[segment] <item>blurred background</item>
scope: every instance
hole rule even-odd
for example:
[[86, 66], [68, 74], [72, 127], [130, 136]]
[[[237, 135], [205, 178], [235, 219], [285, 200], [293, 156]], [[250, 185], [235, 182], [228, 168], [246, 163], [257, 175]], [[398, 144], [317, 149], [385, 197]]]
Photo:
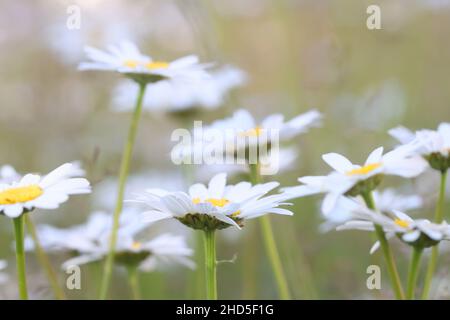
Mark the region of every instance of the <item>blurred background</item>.
[[[270, 178], [279, 181], [285, 186], [295, 185], [298, 176], [323, 174], [329, 171], [319, 156], [332, 151], [343, 153], [356, 162], [363, 162], [370, 151], [381, 145], [389, 149], [395, 145], [386, 130], [401, 124], [414, 129], [436, 127], [439, 122], [450, 121], [450, 42], [450, 0], [340, 0], [118, 0], [26, 1], [0, 0], [0, 165], [11, 164], [20, 172], [47, 172], [67, 161], [80, 160], [94, 186], [94, 193], [89, 196], [75, 197], [57, 211], [34, 211], [34, 222], [64, 227], [83, 223], [93, 210], [111, 210], [116, 192], [104, 186], [116, 176], [130, 117], [129, 112], [113, 112], [115, 89], [123, 80], [113, 73], [77, 71], [77, 64], [83, 60], [83, 46], [88, 45], [102, 48], [128, 38], [157, 60], [171, 60], [190, 53], [198, 54], [202, 61], [214, 62], [218, 67], [232, 65], [246, 74], [245, 81], [238, 81], [232, 90], [227, 91], [218, 107], [198, 109], [195, 114], [173, 112], [169, 107], [146, 112], [140, 125], [131, 172], [146, 187], [182, 186], [186, 183], [180, 167], [170, 161], [170, 134], [175, 128], [186, 127], [194, 119], [209, 122], [230, 115], [238, 108], [246, 108], [259, 118], [278, 111], [289, 118], [315, 107], [325, 114], [323, 126], [295, 139], [290, 145], [299, 152], [290, 169]], [[293, 297], [297, 299], [346, 299], [390, 297], [388, 290], [373, 293], [366, 288], [366, 268], [377, 258], [369, 255], [372, 238], [363, 232], [320, 232], [321, 217], [319, 213], [320, 197], [295, 200], [295, 217], [272, 217], [274, 230]], [[219, 235], [218, 260], [234, 260], [218, 266], [219, 297], [225, 299], [256, 298], [266, 299], [277, 298], [276, 288], [255, 221], [251, 221], [242, 232], [228, 230]], [[179, 267], [139, 275], [144, 299], [200, 298], [204, 288], [198, 285], [195, 272]], [[16, 298], [12, 224], [10, 218], [0, 217], [0, 258], [9, 262], [6, 272], [10, 277], [0, 285], [0, 299]], [[420, 215], [432, 215], [437, 176], [432, 172], [416, 180], [387, 179], [381, 187], [396, 186], [406, 193], [421, 193], [426, 204]], [[96, 299], [103, 263], [93, 263], [82, 267], [82, 290], [66, 291], [70, 299]], [[34, 255], [29, 252], [27, 259], [31, 298], [52, 299], [52, 293]], [[130, 295], [123, 270], [116, 267], [110, 297], [127, 299]], [[377, 3], [381, 9], [382, 30], [368, 30], [366, 7]], [[77, 5], [81, 11], [81, 28], [69, 30], [66, 25], [70, 5]], [[196, 243], [190, 231], [168, 223], [156, 225], [151, 232], [170, 230], [186, 235], [193, 249]], [[60, 268], [60, 263], [71, 256], [50, 255], [63, 285], [67, 276]], [[406, 258], [400, 246], [396, 249], [401, 270], [406, 270]], [[205, 181], [212, 176], [195, 167], [198, 180]], [[444, 287], [448, 268], [442, 268], [439, 273]], [[445, 288], [438, 293], [443, 297], [450, 296]], [[388, 289], [387, 276], [382, 287]]]

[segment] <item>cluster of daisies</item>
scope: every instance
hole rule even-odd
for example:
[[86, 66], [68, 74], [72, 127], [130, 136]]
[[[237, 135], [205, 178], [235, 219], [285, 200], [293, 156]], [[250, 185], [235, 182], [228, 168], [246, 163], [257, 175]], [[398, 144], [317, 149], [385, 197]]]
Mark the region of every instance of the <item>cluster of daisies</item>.
[[[157, 221], [171, 219], [194, 230], [202, 231], [205, 235], [207, 298], [217, 299], [215, 244], [214, 235], [216, 231], [232, 227], [243, 230], [248, 220], [262, 217], [263, 234], [281, 298], [289, 298], [290, 295], [268, 218], [269, 214], [289, 216], [294, 213], [288, 208], [292, 199], [311, 195], [325, 194], [321, 209], [325, 221], [321, 230], [360, 230], [373, 232], [379, 237], [370, 252], [383, 249], [396, 298], [413, 298], [416, 291], [417, 269], [421, 251], [430, 247], [436, 248], [441, 241], [450, 239], [450, 228], [444, 219], [442, 204], [444, 200], [445, 177], [450, 164], [450, 123], [441, 124], [437, 130], [423, 130], [414, 132], [402, 127], [391, 129], [390, 134], [402, 143], [388, 153], [381, 147], [372, 151], [363, 165], [357, 165], [338, 153], [326, 153], [322, 157], [332, 170], [324, 176], [307, 176], [299, 178], [300, 185], [281, 188], [277, 181], [263, 182], [262, 178], [274, 172], [295, 167], [298, 152], [294, 147], [278, 146], [280, 142], [287, 143], [310, 129], [321, 125], [322, 116], [318, 111], [312, 110], [288, 120], [281, 114], [273, 114], [259, 121], [244, 109], [236, 111], [230, 118], [218, 120], [203, 129], [203, 135], [189, 145], [178, 145], [172, 152], [180, 158], [190, 157], [200, 148], [212, 148], [235, 160], [231, 166], [204, 166], [198, 175], [213, 176], [208, 184], [196, 183], [183, 190], [168, 190], [150, 184], [134, 196], [129, 196], [125, 191], [140, 109], [157, 110], [159, 105], [170, 106], [175, 111], [200, 107], [213, 108], [220, 105], [226, 92], [245, 82], [246, 74], [230, 67], [210, 73], [211, 64], [201, 64], [196, 56], [187, 56], [171, 62], [156, 60], [144, 54], [132, 43], [124, 42], [105, 51], [89, 47], [85, 50], [89, 61], [80, 64], [79, 70], [104, 70], [122, 74], [133, 82], [120, 85], [121, 97], [116, 100], [118, 110], [130, 110], [130, 99], [136, 97], [135, 115], [130, 125], [130, 134], [124, 153], [117, 189], [117, 204], [113, 212], [96, 211], [92, 213], [84, 224], [63, 229], [47, 225], [38, 225], [36, 234], [24, 237], [22, 218], [36, 209], [55, 210], [73, 195], [91, 193], [91, 187], [78, 163], [66, 163], [44, 176], [33, 174], [20, 175], [10, 166], [1, 167], [0, 175], [0, 213], [14, 220], [16, 239], [19, 290], [22, 298], [26, 298], [25, 264], [23, 251], [43, 250], [47, 252], [64, 253], [71, 257], [62, 264], [63, 268], [105, 260], [105, 269], [101, 297], [108, 291], [112, 263], [117, 263], [132, 271], [153, 271], [158, 265], [175, 263], [194, 268], [193, 253], [183, 236], [165, 233], [149, 238], [145, 236]], [[420, 208], [423, 200], [415, 195], [399, 195], [392, 189], [378, 190], [385, 176], [397, 176], [403, 178], [415, 178], [431, 167], [442, 174], [441, 194], [438, 201], [435, 220], [414, 219], [403, 211]], [[411, 246], [414, 251], [406, 295], [399, 278], [388, 240], [394, 237]], [[246, 151], [253, 147], [270, 150], [268, 154], [251, 162]], [[235, 184], [227, 184], [227, 175], [246, 176]], [[218, 140], [203, 140], [208, 133], [215, 133]], [[436, 264], [430, 263], [431, 279]], [[0, 261], [0, 271], [6, 267], [6, 262]], [[5, 280], [5, 274], [0, 272], [0, 282]]]

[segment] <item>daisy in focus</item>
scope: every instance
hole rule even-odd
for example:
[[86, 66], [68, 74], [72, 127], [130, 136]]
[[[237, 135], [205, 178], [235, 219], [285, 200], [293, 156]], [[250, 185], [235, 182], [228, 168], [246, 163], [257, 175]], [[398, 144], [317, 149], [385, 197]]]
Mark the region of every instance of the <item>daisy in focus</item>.
[[[143, 109], [149, 112], [155, 112], [162, 111], [174, 113], [187, 111], [193, 109], [206, 109], [211, 110], [222, 106], [225, 99], [230, 91], [245, 84], [248, 76], [241, 70], [231, 66], [227, 66], [215, 71], [211, 73], [210, 77], [200, 77], [189, 82], [173, 80], [167, 80], [148, 85], [143, 100]], [[136, 95], [136, 89], [132, 83], [124, 82], [116, 87], [113, 100], [113, 110], [118, 112], [131, 111], [132, 102]]]
[[69, 195], [86, 194], [91, 192], [91, 188], [89, 183], [86, 179], [78, 177], [83, 175], [83, 171], [76, 165], [71, 163], [66, 163], [57, 168], [45, 176], [41, 176], [36, 174], [26, 174], [20, 180], [9, 183], [0, 183], [0, 213], [12, 218], [16, 218], [27, 212], [31, 211], [36, 208], [43, 209], [56, 209], [63, 203], [69, 199]]
[[192, 55], [177, 59], [171, 62], [154, 60], [150, 56], [142, 54], [139, 50], [136, 45], [125, 40], [118, 45], [113, 45], [108, 47], [107, 51], [103, 51], [92, 47], [86, 47], [85, 52], [89, 62], [82, 62], [79, 66], [79, 70], [91, 70], [114, 71], [125, 75], [140, 83], [151, 83], [160, 81], [166, 79], [172, 79], [176, 78], [181, 79], [197, 79], [208, 76], [204, 69], [208, 66], [200, 63], [198, 57]]
[[390, 130], [389, 134], [395, 138], [404, 145], [409, 146], [413, 149], [413, 152], [422, 156], [427, 160], [432, 168], [439, 171], [444, 172], [450, 167], [450, 123], [441, 123], [436, 130], [431, 130], [425, 129], [414, 132], [404, 127], [397, 127]]
[[272, 195], [266, 195], [277, 187], [280, 183], [272, 182], [252, 186], [250, 182], [241, 182], [235, 185], [226, 185], [226, 174], [222, 173], [213, 177], [207, 186], [200, 183], [192, 185], [187, 192], [170, 192], [160, 189], [148, 189], [136, 199], [131, 201], [143, 204], [147, 208], [143, 215], [145, 220], [150, 222], [166, 219], [174, 218], [190, 228], [207, 231], [212, 231], [233, 226], [241, 228], [245, 220], [259, 217], [271, 213], [285, 215], [293, 215], [291, 211], [279, 207], [286, 204], [284, 195], [280, 194]]
[[322, 156], [323, 160], [335, 170], [326, 176], [307, 176], [298, 179], [302, 186], [286, 188], [282, 189], [285, 193], [290, 194], [294, 197], [300, 197], [322, 193], [326, 193], [322, 206], [322, 211], [326, 214], [330, 212], [335, 206], [338, 199], [343, 195], [352, 196], [357, 196], [374, 190], [380, 183], [384, 175], [393, 175], [407, 178], [411, 178], [419, 175], [426, 169], [427, 165], [426, 161], [419, 157], [410, 155], [408, 149], [402, 148], [396, 149], [383, 155], [383, 148], [381, 147], [371, 152], [363, 166], [354, 164], [344, 156], [336, 153], [329, 153]]

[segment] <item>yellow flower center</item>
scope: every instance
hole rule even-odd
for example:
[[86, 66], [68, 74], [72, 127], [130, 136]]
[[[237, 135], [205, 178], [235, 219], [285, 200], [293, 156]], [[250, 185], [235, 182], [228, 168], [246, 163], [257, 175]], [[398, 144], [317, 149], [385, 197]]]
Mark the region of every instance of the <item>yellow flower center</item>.
[[39, 186], [35, 185], [32, 185], [24, 187], [11, 188], [0, 192], [0, 205], [12, 205], [12, 204], [28, 202], [37, 198], [43, 194], [43, 190]]
[[407, 228], [409, 227], [409, 223], [408, 221], [396, 218], [394, 221], [395, 224], [403, 228]]
[[255, 128], [249, 129], [241, 133], [241, 136], [246, 137], [258, 137], [262, 134], [263, 128], [259, 127], [261, 126], [256, 126]]
[[[223, 207], [228, 204], [230, 203], [230, 201], [224, 198], [218, 199], [212, 198], [208, 198], [210, 199], [206, 199], [203, 203], [209, 203], [216, 207]], [[201, 198], [195, 198], [192, 200], [194, 204], [198, 204], [203, 202], [199, 199]]]
[[348, 175], [362, 175], [367, 174], [373, 171], [381, 166], [381, 163], [372, 163], [374, 164], [369, 164], [362, 167], [351, 170], [346, 173]]
[[123, 62], [123, 64], [124, 66], [130, 68], [135, 68], [139, 65], [139, 61], [131, 59], [128, 59]]
[[137, 241], [136, 241], [132, 243], [131, 248], [134, 250], [138, 250], [142, 247], [142, 243]]
[[160, 69], [165, 69], [169, 67], [169, 63], [161, 61], [152, 61], [154, 62], [150, 62], [145, 65], [146, 68], [151, 70]]

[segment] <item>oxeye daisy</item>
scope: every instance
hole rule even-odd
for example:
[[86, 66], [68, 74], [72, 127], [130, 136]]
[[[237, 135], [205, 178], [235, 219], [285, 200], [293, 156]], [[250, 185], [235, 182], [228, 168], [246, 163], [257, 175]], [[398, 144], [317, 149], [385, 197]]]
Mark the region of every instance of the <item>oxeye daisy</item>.
[[[128, 270], [134, 297], [138, 298], [137, 275], [138, 270], [147, 272], [152, 271], [159, 266], [165, 266], [177, 263], [193, 268], [195, 264], [189, 259], [193, 251], [187, 247], [184, 237], [164, 233], [149, 240], [138, 240], [137, 235], [149, 227], [151, 223], [143, 222], [138, 212], [134, 210], [127, 210], [121, 216], [117, 245], [115, 253], [117, 262], [124, 266]], [[43, 247], [50, 252], [59, 252], [75, 253], [74, 257], [63, 263], [62, 268], [66, 269], [74, 265], [79, 265], [102, 260], [109, 254], [108, 240], [112, 229], [112, 221], [109, 214], [102, 212], [94, 212], [85, 224], [79, 225], [65, 229], [61, 229], [46, 225], [40, 225], [37, 229]], [[33, 248], [33, 241], [28, 238], [28, 250]]]
[[74, 178], [83, 174], [83, 172], [76, 164], [70, 163], [66, 163], [44, 176], [33, 174], [27, 174], [19, 179], [18, 173], [13, 180], [9, 174], [10, 182], [6, 183], [3, 175], [3, 182], [0, 182], [0, 213], [13, 219], [16, 242], [16, 251], [19, 291], [21, 299], [27, 299], [24, 247], [24, 230], [23, 215], [37, 208], [42, 209], [56, 209], [63, 203], [67, 201], [70, 195], [83, 194], [89, 193], [91, 190], [89, 182], [83, 178]]
[[[297, 116], [285, 122], [283, 114], [273, 114], [268, 116], [261, 121], [257, 121], [246, 109], [239, 109], [229, 118], [215, 121], [210, 125], [202, 129], [202, 135], [208, 143], [212, 143], [216, 145], [219, 150], [221, 147], [223, 152], [228, 152], [232, 153], [249, 147], [253, 145], [267, 146], [269, 148], [271, 143], [276, 143], [290, 139], [297, 135], [307, 132], [310, 128], [319, 126], [321, 121], [322, 116], [316, 109]], [[213, 136], [213, 141], [210, 140]]]
[[89, 47], [85, 50], [90, 62], [84, 62], [79, 65], [79, 70], [101, 70], [117, 72], [135, 81], [139, 86], [132, 119], [131, 120], [126, 144], [123, 151], [119, 175], [119, 183], [113, 220], [114, 224], [110, 239], [110, 251], [105, 263], [102, 283], [100, 291], [100, 299], [106, 299], [114, 261], [114, 251], [116, 247], [117, 235], [117, 230], [119, 226], [119, 220], [122, 209], [125, 190], [125, 186], [129, 171], [133, 149], [136, 138], [139, 121], [141, 116], [146, 89], [148, 84], [166, 80], [184, 82], [185, 84], [209, 76], [205, 69], [209, 66], [204, 64], [200, 64], [198, 58], [192, 55], [181, 58], [171, 62], [154, 60], [150, 56], [142, 54], [134, 44], [129, 42], [123, 42], [117, 46], [110, 46], [106, 52], [93, 48]]
[[404, 145], [408, 146], [414, 150], [414, 152], [424, 157], [433, 169], [443, 172], [447, 171], [450, 166], [450, 123], [441, 123], [436, 130], [431, 130], [425, 129], [413, 132], [404, 127], [397, 127], [390, 130], [389, 134], [395, 138]]
[[[414, 132], [401, 126], [390, 130], [388, 133], [403, 144], [398, 148], [408, 148], [412, 154], [416, 154], [421, 156], [428, 161], [431, 168], [440, 172], [440, 181], [439, 194], [436, 206], [434, 222], [440, 223], [444, 220], [443, 210], [445, 198], [445, 194], [447, 175], [448, 170], [450, 166], [450, 123], [441, 123], [436, 130], [421, 130]], [[427, 299], [430, 289], [435, 267], [437, 263], [438, 253], [438, 246], [432, 248], [432, 252], [428, 266], [422, 298]]]
[[61, 204], [68, 200], [70, 195], [83, 194], [90, 193], [91, 190], [89, 182], [83, 178], [72, 178], [80, 174], [80, 169], [71, 163], [67, 163], [62, 165], [48, 174], [42, 177], [36, 174], [27, 174], [21, 178], [18, 182], [13, 182], [9, 184], [0, 183], [0, 213], [12, 218], [16, 218], [25, 213], [31, 211], [35, 208], [46, 209], [56, 209]]
[[[211, 72], [209, 77], [201, 77], [192, 81], [168, 80], [160, 81], [156, 83], [148, 85], [143, 101], [143, 110], [150, 112], [168, 112], [175, 115], [176, 114], [186, 115], [187, 111], [194, 111], [198, 109], [215, 109], [223, 105], [224, 100], [232, 89], [243, 85], [246, 81], [246, 74], [237, 68], [228, 66]], [[116, 87], [113, 100], [113, 110], [120, 112], [132, 110], [132, 101], [136, 95], [136, 89], [131, 82], [123, 82]]]
[[299, 197], [315, 194], [322, 193], [326, 194], [322, 207], [323, 213], [329, 213], [334, 207], [339, 197], [344, 195], [355, 196], [365, 194], [375, 189], [379, 184], [384, 175], [394, 175], [409, 178], [414, 177], [422, 173], [425, 169], [427, 165], [425, 161], [419, 157], [409, 155], [408, 151], [404, 149], [396, 149], [383, 155], [383, 148], [379, 147], [372, 152], [367, 159], [364, 165], [356, 165], [342, 155], [335, 153], [324, 154], [322, 157], [325, 162], [335, 170], [326, 176], [308, 176], [299, 178], [299, 182], [303, 185], [296, 187], [284, 188], [284, 191], [288, 194]]
[[205, 236], [205, 249], [207, 292], [208, 299], [217, 299], [216, 274], [215, 231], [233, 226], [241, 228], [246, 220], [263, 216], [270, 213], [285, 215], [293, 215], [292, 211], [280, 207], [284, 204], [285, 197], [281, 194], [266, 195], [280, 185], [276, 182], [272, 182], [254, 185], [248, 182], [241, 182], [235, 185], [226, 185], [226, 174], [222, 173], [213, 177], [207, 186], [199, 183], [191, 186], [188, 192], [170, 192], [160, 189], [150, 189], [132, 201], [143, 204], [147, 209], [143, 214], [145, 220], [150, 222], [172, 218], [193, 229], [203, 231]]
[[144, 212], [144, 220], [152, 222], [165, 219], [173, 218], [191, 228], [206, 231], [213, 231], [233, 226], [239, 229], [243, 226], [245, 220], [259, 217], [270, 213], [286, 215], [293, 215], [291, 211], [279, 207], [286, 204], [284, 195], [266, 195], [271, 191], [278, 187], [279, 183], [271, 182], [252, 186], [250, 182], [241, 182], [235, 185], [226, 185], [226, 174], [222, 173], [214, 176], [207, 186], [200, 183], [192, 185], [187, 192], [170, 192], [160, 189], [148, 189], [131, 202], [143, 203], [148, 210]]
[[150, 56], [142, 54], [139, 50], [136, 45], [125, 40], [118, 45], [109, 46], [108, 50], [104, 51], [91, 47], [86, 47], [85, 51], [87, 58], [91, 61], [83, 62], [79, 65], [79, 70], [93, 70], [114, 71], [125, 75], [140, 83], [152, 83], [166, 79], [183, 78], [201, 78], [207, 75], [204, 71], [206, 65], [199, 64], [199, 58], [192, 55], [181, 58], [171, 62], [154, 60]]

